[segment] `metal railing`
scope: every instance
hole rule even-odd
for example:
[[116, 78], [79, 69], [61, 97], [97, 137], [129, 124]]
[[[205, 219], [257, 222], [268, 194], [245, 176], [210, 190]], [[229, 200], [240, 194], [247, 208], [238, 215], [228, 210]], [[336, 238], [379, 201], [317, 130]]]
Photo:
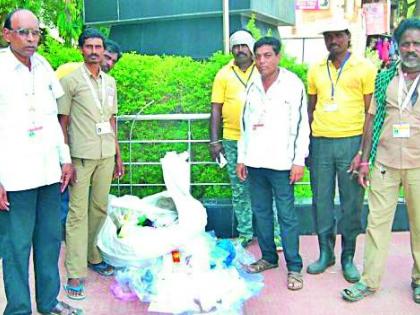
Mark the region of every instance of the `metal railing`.
[[[186, 143], [189, 156], [192, 157], [192, 146], [195, 144], [207, 144], [211, 141], [208, 139], [194, 139], [192, 132], [192, 124], [197, 121], [209, 120], [211, 114], [205, 113], [200, 114], [170, 114], [148, 115], [122, 115], [117, 118], [119, 124], [126, 122], [131, 122], [128, 139], [119, 139], [120, 145], [128, 145], [128, 160], [124, 160], [124, 164], [126, 169], [126, 176], [129, 175], [129, 183], [122, 183], [118, 181], [112, 184], [113, 187], [117, 187], [119, 191], [121, 187], [129, 187], [131, 195], [133, 192], [133, 187], [164, 187], [165, 183], [133, 183], [133, 172], [134, 168], [144, 165], [161, 165], [160, 161], [153, 161], [149, 162], [141, 161], [133, 161], [133, 144], [144, 144], [148, 145], [153, 144], [165, 144]], [[184, 139], [143, 139], [133, 138], [133, 129], [135, 124], [140, 121], [176, 121], [187, 122], [187, 132]], [[230, 186], [230, 183], [226, 182], [194, 182], [194, 179], [192, 178], [191, 186]], [[190, 158], [189, 165], [216, 165], [216, 163], [212, 161], [201, 161], [203, 160], [193, 161]], [[299, 182], [298, 185], [309, 185], [309, 182]]]

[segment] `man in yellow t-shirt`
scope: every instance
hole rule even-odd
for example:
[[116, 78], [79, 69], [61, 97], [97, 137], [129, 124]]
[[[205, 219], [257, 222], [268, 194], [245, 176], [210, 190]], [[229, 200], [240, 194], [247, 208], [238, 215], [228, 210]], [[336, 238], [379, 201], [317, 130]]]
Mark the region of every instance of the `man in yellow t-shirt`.
[[[238, 30], [231, 35], [230, 40], [230, 49], [234, 57], [234, 59], [221, 69], [217, 74], [214, 80], [211, 101], [210, 136], [210, 152], [213, 160], [219, 161], [221, 154], [226, 156], [228, 173], [230, 178], [232, 191], [232, 204], [237, 222], [237, 230], [239, 234], [239, 241], [243, 247], [247, 247], [253, 238], [252, 213], [247, 181], [241, 182], [236, 175], [237, 153], [237, 143], [240, 137], [240, 118], [245, 96], [246, 88], [253, 80], [258, 71], [253, 60], [253, 48], [255, 41], [251, 34], [246, 30]], [[275, 221], [275, 240], [277, 249], [281, 250], [281, 241], [279, 227], [277, 219]], [[223, 128], [223, 135], [220, 134]]]
[[334, 254], [336, 222], [334, 212], [334, 203], [336, 179], [338, 183], [340, 198], [342, 243], [341, 264], [344, 278], [351, 283], [360, 280], [360, 275], [356, 267], [353, 263], [357, 235], [361, 232], [361, 214], [364, 192], [351, 173], [356, 170], [360, 161], [365, 114], [369, 106], [374, 87], [376, 69], [367, 59], [356, 56], [349, 50], [351, 35], [347, 24], [341, 21], [330, 23], [323, 33], [324, 39], [329, 55], [327, 59], [311, 67], [308, 73], [308, 89], [309, 99], [308, 108], [312, 134], [311, 143], [311, 160], [310, 167], [313, 198], [313, 206], [320, 250], [319, 260], [309, 265], [306, 271], [311, 274], [320, 274], [336, 262]]

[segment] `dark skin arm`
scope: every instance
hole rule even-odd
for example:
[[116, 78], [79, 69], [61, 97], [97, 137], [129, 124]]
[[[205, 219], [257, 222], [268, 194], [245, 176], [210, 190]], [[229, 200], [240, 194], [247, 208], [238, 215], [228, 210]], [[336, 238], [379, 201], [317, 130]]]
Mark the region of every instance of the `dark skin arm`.
[[[61, 183], [61, 192], [62, 192], [66, 189], [69, 184], [74, 183], [77, 181], [77, 176], [76, 171], [71, 163], [67, 163], [62, 165], [62, 173], [60, 181]], [[68, 128], [70, 121], [70, 117], [67, 115], [63, 115], [59, 114], [58, 118], [61, 128], [63, 132], [64, 140], [65, 143], [68, 144]]]
[[[221, 138], [222, 116], [222, 108], [223, 104], [219, 103], [211, 103], [210, 130], [210, 142], [218, 142]], [[224, 153], [223, 146], [221, 142], [210, 144], [209, 148], [212, 160], [216, 161], [220, 153]]]
[[370, 153], [372, 146], [372, 141], [373, 125], [374, 115], [367, 113], [365, 123], [365, 127], [363, 137], [363, 151], [361, 159], [363, 163], [359, 168], [359, 172], [358, 181], [361, 186], [365, 188], [369, 185], [368, 177], [369, 173], [369, 165], [367, 164], [369, 160]]
[[115, 134], [115, 144], [116, 148], [115, 163], [114, 173], [113, 177], [114, 179], [123, 177], [125, 173], [125, 171], [124, 166], [121, 157], [120, 150], [118, 140], [117, 130], [116, 123], [116, 117], [114, 116], [110, 118], [110, 123]]
[[[317, 101], [317, 95], [308, 94], [308, 107], [307, 112], [308, 110], [308, 116], [310, 131], [310, 140], [312, 137], [312, 131], [311, 127], [313, 120], [313, 115]], [[305, 164], [309, 169], [311, 165], [311, 144], [309, 147], [309, 154], [307, 158], [305, 160]]]
[[363, 130], [363, 135], [362, 140], [360, 144], [359, 151], [354, 157], [350, 165], [350, 167], [348, 171], [350, 173], [356, 173], [359, 168], [360, 164], [362, 160], [362, 156], [359, 152], [364, 152], [364, 135], [367, 127], [368, 115], [368, 110], [371, 102], [372, 96], [372, 94], [366, 94], [364, 96], [365, 114], [366, 112], [365, 119]]
[[9, 206], [10, 205], [8, 201], [7, 193], [2, 184], [0, 182], [0, 211], [8, 211], [9, 209], [8, 205]]
[[313, 115], [315, 108], [317, 100], [317, 95], [313, 95], [309, 94], [308, 97], [308, 115], [309, 123], [310, 127], [311, 127], [313, 120]]

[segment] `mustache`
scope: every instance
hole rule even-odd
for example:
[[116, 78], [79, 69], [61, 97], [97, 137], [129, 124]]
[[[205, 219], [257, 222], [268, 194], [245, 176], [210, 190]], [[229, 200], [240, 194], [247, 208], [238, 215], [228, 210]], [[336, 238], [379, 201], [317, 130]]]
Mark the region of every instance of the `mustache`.
[[89, 54], [88, 57], [94, 57], [92, 56], [99, 57], [99, 55], [97, 54]]

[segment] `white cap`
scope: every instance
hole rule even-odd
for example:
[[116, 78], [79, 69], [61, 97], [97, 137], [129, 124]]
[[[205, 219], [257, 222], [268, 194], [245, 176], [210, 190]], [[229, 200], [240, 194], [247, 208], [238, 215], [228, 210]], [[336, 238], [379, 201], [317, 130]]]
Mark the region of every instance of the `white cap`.
[[253, 49], [254, 47], [255, 41], [251, 34], [246, 31], [240, 30], [235, 32], [230, 36], [230, 42], [229, 40], [230, 45], [230, 49], [232, 52], [232, 47], [236, 45], [247, 45], [251, 52], [253, 53]]
[[350, 27], [348, 22], [344, 19], [336, 19], [334, 20], [330, 20], [325, 24], [324, 24], [319, 33], [322, 34], [329, 32], [338, 32], [347, 30], [350, 31]]

